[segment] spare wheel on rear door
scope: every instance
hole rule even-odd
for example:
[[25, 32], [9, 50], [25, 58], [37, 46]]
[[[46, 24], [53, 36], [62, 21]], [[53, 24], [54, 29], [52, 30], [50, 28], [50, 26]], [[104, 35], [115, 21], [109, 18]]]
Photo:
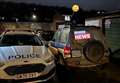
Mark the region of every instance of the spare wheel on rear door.
[[83, 52], [84, 55], [87, 60], [94, 63], [99, 63], [99, 62], [102, 58], [104, 55], [104, 46], [100, 41], [96, 40], [91, 40], [93, 41], [90, 41], [84, 45]]

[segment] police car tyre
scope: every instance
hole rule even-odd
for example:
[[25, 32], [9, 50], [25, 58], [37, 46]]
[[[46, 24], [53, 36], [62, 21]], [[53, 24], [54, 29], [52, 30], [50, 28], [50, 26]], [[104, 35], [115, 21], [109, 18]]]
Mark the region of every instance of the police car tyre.
[[0, 80], [0, 83], [13, 83], [13, 81], [11, 80]]
[[53, 77], [52, 82], [53, 83], [59, 83], [59, 80], [57, 74]]
[[83, 52], [84, 55], [87, 60], [93, 63], [99, 63], [99, 62], [102, 58], [104, 55], [104, 46], [101, 42], [97, 40], [92, 40], [94, 41], [90, 41], [84, 45]]

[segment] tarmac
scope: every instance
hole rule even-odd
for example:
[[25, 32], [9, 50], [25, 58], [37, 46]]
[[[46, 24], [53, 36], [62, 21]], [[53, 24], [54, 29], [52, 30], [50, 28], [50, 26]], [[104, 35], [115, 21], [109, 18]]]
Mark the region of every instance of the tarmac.
[[96, 69], [91, 70], [85, 69], [76, 68], [74, 67], [75, 68], [71, 68], [69, 67], [70, 68], [61, 65], [57, 65], [57, 73], [60, 83], [120, 83], [120, 66], [118, 65], [112, 64], [110, 63], [103, 66], [104, 67], [99, 67]]

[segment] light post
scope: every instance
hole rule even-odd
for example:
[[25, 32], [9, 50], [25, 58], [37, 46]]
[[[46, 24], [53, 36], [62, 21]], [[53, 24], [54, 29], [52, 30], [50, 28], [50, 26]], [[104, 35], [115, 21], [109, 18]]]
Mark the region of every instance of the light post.
[[78, 18], [77, 18], [77, 14], [80, 9], [80, 6], [77, 4], [75, 2], [72, 6], [72, 10], [73, 12], [71, 16], [71, 25], [75, 24], [74, 25], [77, 23], [77, 19], [80, 19]]

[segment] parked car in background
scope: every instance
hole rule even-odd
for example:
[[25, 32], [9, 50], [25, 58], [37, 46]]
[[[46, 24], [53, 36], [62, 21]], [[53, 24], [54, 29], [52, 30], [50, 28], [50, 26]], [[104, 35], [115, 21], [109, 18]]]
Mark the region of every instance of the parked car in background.
[[54, 35], [54, 31], [48, 30], [49, 31], [41, 30], [42, 29], [38, 30], [40, 29], [36, 30], [37, 35], [42, 37], [45, 41], [49, 41], [52, 40], [52, 39]]
[[37, 36], [34, 32], [30, 31], [20, 30], [7, 30], [1, 35], [0, 44], [0, 82], [4, 83], [11, 82], [11, 83], [13, 82], [17, 83], [16, 82], [24, 83], [22, 82], [42, 82], [47, 81], [51, 79], [54, 79], [55, 82], [56, 72], [56, 67], [54, 61], [54, 57], [50, 50], [47, 48], [41, 38]]
[[[109, 51], [109, 47], [107, 42], [100, 28], [93, 26], [73, 26], [71, 27], [66, 27], [58, 28], [58, 29], [55, 34], [52, 41], [50, 41], [49, 45], [52, 49], [50, 49], [53, 51], [57, 58], [57, 63], [64, 65], [75, 67], [85, 68], [96, 67], [102, 65], [103, 65], [109, 62], [109, 56], [110, 52]], [[54, 49], [55, 49], [56, 50], [52, 50]]]

